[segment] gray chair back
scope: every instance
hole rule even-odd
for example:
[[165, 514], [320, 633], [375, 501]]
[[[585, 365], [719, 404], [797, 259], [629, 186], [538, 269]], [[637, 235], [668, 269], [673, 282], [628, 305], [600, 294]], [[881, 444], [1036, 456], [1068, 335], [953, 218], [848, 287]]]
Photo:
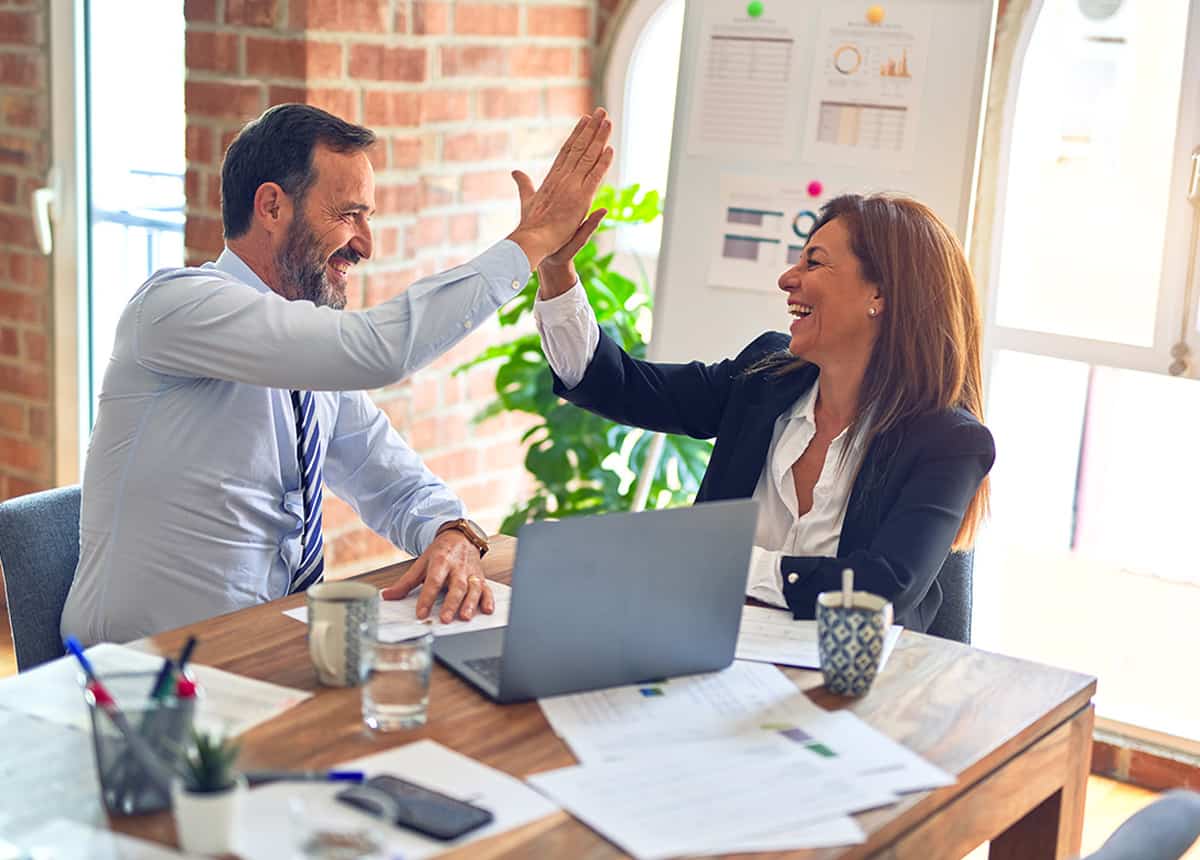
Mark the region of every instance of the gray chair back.
[[1085, 860], [1180, 860], [1200, 836], [1200, 794], [1191, 791], [1178, 790], [1167, 793], [1129, 818], [1115, 831], [1098, 851], [1088, 856]]
[[19, 672], [61, 656], [64, 650], [60, 634], [62, 610], [76, 570], [79, 554], [80, 486], [75, 485], [10, 499], [0, 504], [0, 566], [3, 572], [9, 619]]
[[969, 644], [971, 639], [973, 584], [973, 551], [949, 553], [936, 579], [943, 592], [943, 601], [927, 633], [934, 636]]

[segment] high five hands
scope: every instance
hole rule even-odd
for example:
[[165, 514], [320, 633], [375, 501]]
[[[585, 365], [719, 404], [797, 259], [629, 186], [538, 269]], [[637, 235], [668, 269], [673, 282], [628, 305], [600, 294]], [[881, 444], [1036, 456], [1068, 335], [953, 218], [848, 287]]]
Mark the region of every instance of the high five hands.
[[532, 267], [536, 269], [546, 260], [571, 259], [596, 229], [606, 213], [603, 209], [588, 214], [594, 196], [613, 159], [613, 149], [608, 144], [613, 125], [604, 108], [597, 108], [590, 116], [581, 118], [562, 147], [541, 185], [535, 188], [529, 177], [521, 171], [513, 171], [521, 202], [521, 219], [517, 229], [508, 237], [524, 250]]

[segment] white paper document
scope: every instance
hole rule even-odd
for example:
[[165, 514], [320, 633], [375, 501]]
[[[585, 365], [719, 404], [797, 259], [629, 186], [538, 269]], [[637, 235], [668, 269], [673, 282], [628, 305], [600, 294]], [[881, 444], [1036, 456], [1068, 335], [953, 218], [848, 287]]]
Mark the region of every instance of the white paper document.
[[[762, 607], [746, 606], [743, 611], [736, 652], [736, 659], [815, 669], [820, 669], [816, 621], [795, 620], [789, 611]], [[903, 629], [893, 624], [885, 637], [879, 672], [883, 671]]]
[[930, 789], [952, 784], [956, 781], [954, 777], [868, 724], [848, 710], [827, 711], [815, 705], [801, 692], [794, 697], [778, 703], [758, 719], [758, 729], [770, 732], [827, 761], [841, 771], [847, 771], [859, 779], [898, 794]]
[[925, 70], [930, 41], [932, 14], [929, 4], [916, 3], [884, 5], [882, 20], [873, 23], [864, 16], [865, 4], [855, 1], [821, 5], [804, 141], [804, 160], [810, 163], [911, 169], [916, 142], [918, 121], [927, 89]]
[[[13, 840], [46, 824], [50, 809], [81, 824], [106, 827], [108, 819], [103, 804], [94, 765], [94, 745], [89, 734], [22, 714], [0, 709], [0, 845], [4, 837]], [[0, 849], [0, 859], [8, 856]]]
[[[190, 664], [200, 689], [194, 723], [199, 730], [237, 735], [275, 716], [312, 695], [308, 692], [240, 676], [209, 666]], [[80, 730], [89, 730], [89, 719], [80, 681], [81, 670], [74, 657], [64, 657], [0, 682], [0, 707]], [[162, 667], [163, 657], [105, 642], [85, 651], [101, 680], [112, 674], [129, 672], [156, 673]], [[118, 706], [134, 706], [118, 699]], [[147, 697], [152, 680], [151, 676], [146, 684]]]
[[694, 156], [732, 155], [768, 160], [788, 161], [795, 155], [800, 116], [795, 90], [799, 59], [796, 42], [809, 14], [800, 2], [767, 3], [761, 15], [751, 16], [744, 0], [704, 0], [701, 42], [692, 75], [695, 91], [687, 154]]
[[[488, 580], [496, 605], [492, 615], [479, 613], [469, 620], [457, 619], [449, 623], [443, 623], [439, 616], [442, 598], [438, 599], [429, 617], [432, 621], [419, 621], [416, 616], [416, 604], [419, 592], [415, 592], [400, 600], [380, 600], [379, 619], [380, 631], [396, 636], [418, 636], [431, 626], [435, 637], [507, 626], [511, 596], [510, 586]], [[307, 606], [302, 606], [282, 613], [286, 616], [307, 624]]]
[[273, 860], [280, 857], [305, 856], [303, 845], [324, 839], [343, 843], [354, 836], [379, 847], [377, 851], [363, 856], [420, 860], [524, 825], [559, 811], [558, 806], [520, 781], [432, 741], [424, 740], [337, 766], [342, 769], [361, 769], [369, 776], [387, 773], [491, 810], [494, 822], [448, 843], [430, 838], [389, 824], [334, 799], [336, 794], [347, 787], [344, 783], [274, 783], [251, 790], [246, 799], [238, 841], [239, 855], [247, 860]]
[[720, 207], [716, 232], [711, 237], [707, 282], [708, 286], [776, 292], [779, 274], [799, 262], [822, 205], [837, 193], [835, 188], [809, 184], [809, 180], [799, 175], [761, 175], [721, 174], [719, 181]]
[[668, 747], [690, 747], [694, 755], [708, 755], [717, 743], [727, 749], [770, 742], [821, 759], [858, 780], [897, 794], [953, 784], [954, 778], [861, 720], [850, 711], [827, 711], [815, 704], [774, 665], [739, 660], [723, 672], [679, 678], [660, 683], [627, 686], [538, 700], [549, 723], [584, 765], [637, 758]]
[[840, 815], [814, 823], [795, 826], [787, 825], [757, 832], [750, 836], [742, 836], [723, 844], [718, 842], [699, 848], [689, 849], [689, 854], [697, 856], [712, 856], [735, 853], [780, 852], [860, 844], [866, 841], [866, 834], [853, 818], [847, 815]]
[[779, 834], [799, 830], [808, 824], [895, 801], [892, 794], [858, 785], [820, 759], [791, 750], [769, 735], [756, 742], [712, 742], [646, 752], [633, 759], [566, 768], [529, 777], [529, 781], [594, 829], [636, 857], [647, 860], [708, 851], [715, 845], [725, 850], [741, 850], [762, 833], [764, 841], [773, 838], [772, 847], [783, 844]]
[[216, 731], [231, 735], [239, 735], [313, 696], [308, 692], [238, 675], [206, 665], [194, 665], [193, 671], [201, 693], [197, 706], [196, 726], [201, 730]]
[[661, 682], [633, 685], [540, 699], [539, 703], [551, 727], [570, 747], [580, 762], [591, 763], [626, 757], [668, 745], [724, 738], [744, 731], [746, 725], [781, 702], [790, 700], [800, 692], [778, 668], [764, 663], [736, 661], [722, 672], [676, 678]]
[[[63, 818], [54, 818], [36, 830], [23, 835], [15, 842], [25, 853], [11, 856], [37, 858], [87, 858], [91, 860], [175, 860], [182, 857], [193, 857], [197, 855], [186, 855], [168, 847], [141, 839], [113, 832], [101, 827], [93, 827]], [[0, 839], [0, 856], [10, 856], [3, 853], [4, 843]]]
[[744, 722], [736, 734], [709, 741], [679, 743], [672, 748], [699, 756], [708, 755], [716, 748], [734, 751], [745, 749], [765, 749], [771, 743], [780, 754], [800, 753], [822, 761], [872, 796], [884, 793], [898, 795], [950, 785], [956, 781], [954, 777], [868, 724], [849, 711], [827, 711], [813, 704], [803, 693], [797, 692], [795, 696]]

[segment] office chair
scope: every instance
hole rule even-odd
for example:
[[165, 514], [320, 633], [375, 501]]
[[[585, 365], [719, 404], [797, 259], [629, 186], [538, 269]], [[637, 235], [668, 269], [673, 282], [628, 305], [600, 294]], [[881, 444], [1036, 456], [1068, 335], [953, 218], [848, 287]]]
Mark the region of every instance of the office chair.
[[63, 655], [60, 625], [62, 610], [76, 570], [79, 552], [80, 486], [74, 485], [10, 499], [0, 504], [0, 567], [3, 571], [9, 618], [19, 672]]
[[969, 644], [971, 639], [973, 571], [973, 551], [949, 553], [939, 572], [937, 579], [943, 594], [943, 601], [927, 633], [934, 636]]
[[1098, 851], [1088, 856], [1085, 860], [1178, 860], [1200, 836], [1200, 794], [1191, 791], [1176, 790], [1167, 793], [1129, 818], [1115, 831]]

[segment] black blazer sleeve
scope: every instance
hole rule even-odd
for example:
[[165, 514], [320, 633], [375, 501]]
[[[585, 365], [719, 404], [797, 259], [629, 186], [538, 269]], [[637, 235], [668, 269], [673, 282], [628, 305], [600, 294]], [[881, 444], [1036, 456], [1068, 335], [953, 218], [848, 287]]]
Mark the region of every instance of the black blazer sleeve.
[[[909, 434], [910, 441], [916, 435], [919, 448], [892, 504], [884, 510], [868, 546], [838, 558], [784, 556], [781, 565], [784, 597], [795, 618], [814, 618], [816, 597], [820, 592], [841, 589], [841, 571], [848, 566], [855, 571], [855, 589], [882, 595], [892, 601], [897, 618], [907, 616], [920, 604], [934, 581], [960, 527], [966, 509], [994, 461], [994, 442], [988, 429], [974, 420], [958, 420], [936, 433]], [[797, 581], [789, 582], [793, 573]]]
[[579, 384], [570, 390], [554, 374], [554, 392], [565, 400], [618, 423], [671, 434], [686, 434], [700, 439], [716, 436], [734, 384], [743, 371], [761, 358], [780, 348], [780, 335], [770, 333], [760, 336], [735, 358], [712, 364], [693, 362], [685, 364], [653, 363], [631, 357], [601, 330], [598, 347]]

